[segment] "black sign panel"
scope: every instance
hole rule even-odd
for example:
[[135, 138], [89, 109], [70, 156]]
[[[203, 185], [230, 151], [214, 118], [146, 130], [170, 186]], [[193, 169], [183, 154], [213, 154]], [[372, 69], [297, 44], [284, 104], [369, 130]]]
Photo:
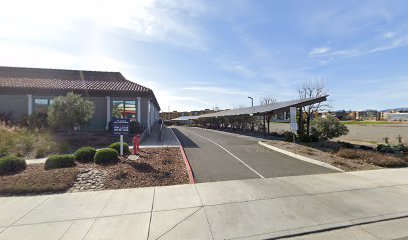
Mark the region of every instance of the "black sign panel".
[[112, 125], [112, 130], [114, 135], [125, 135], [129, 133], [130, 119], [123, 119], [113, 118]]

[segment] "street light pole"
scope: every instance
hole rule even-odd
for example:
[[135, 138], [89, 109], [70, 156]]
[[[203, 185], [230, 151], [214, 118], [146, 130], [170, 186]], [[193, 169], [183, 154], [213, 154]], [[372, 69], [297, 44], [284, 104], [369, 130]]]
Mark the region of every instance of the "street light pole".
[[[251, 113], [251, 130], [253, 133], [254, 129], [254, 125], [253, 116]], [[251, 99], [251, 104], [253, 108], [253, 97], [248, 96], [249, 99]]]
[[251, 98], [252, 108], [253, 106], [253, 98], [249, 96], [248, 97], [250, 100]]

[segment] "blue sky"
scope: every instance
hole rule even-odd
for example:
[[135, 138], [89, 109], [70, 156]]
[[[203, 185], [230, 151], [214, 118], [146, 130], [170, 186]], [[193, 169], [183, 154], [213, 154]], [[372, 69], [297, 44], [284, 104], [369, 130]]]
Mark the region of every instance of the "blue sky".
[[74, 0], [64, 1], [42, 0], [35, 1], [5, 0], [0, 9], [0, 65], [11, 66], [119, 71], [128, 79], [153, 89], [163, 110], [192, 110], [217, 107], [230, 108], [250, 104], [249, 95], [257, 105], [261, 96], [271, 95], [280, 101], [297, 99], [297, 89], [302, 83], [310, 81], [322, 81], [326, 85], [333, 109], [382, 109], [396, 107], [407, 107], [408, 99], [408, 13], [408, 3], [404, 0], [382, 1], [369, 0], [365, 1], [246, 1], [242, 0], [174, 1], [136, 0], [130, 1], [86, 1]]

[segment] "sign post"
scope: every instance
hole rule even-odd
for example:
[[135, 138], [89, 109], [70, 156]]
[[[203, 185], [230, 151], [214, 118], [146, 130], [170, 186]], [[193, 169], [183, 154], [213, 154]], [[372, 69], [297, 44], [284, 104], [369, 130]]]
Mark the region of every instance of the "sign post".
[[123, 153], [123, 135], [120, 135], [120, 154], [122, 157]]
[[129, 133], [130, 120], [128, 119], [122, 119], [114, 118], [112, 122], [113, 124], [113, 129], [112, 127], [113, 133], [113, 135], [120, 135], [120, 154], [122, 157], [123, 153], [123, 135]]
[[296, 119], [296, 107], [290, 107], [290, 129], [293, 135], [293, 141], [295, 144], [295, 133], [298, 129], [298, 125]]

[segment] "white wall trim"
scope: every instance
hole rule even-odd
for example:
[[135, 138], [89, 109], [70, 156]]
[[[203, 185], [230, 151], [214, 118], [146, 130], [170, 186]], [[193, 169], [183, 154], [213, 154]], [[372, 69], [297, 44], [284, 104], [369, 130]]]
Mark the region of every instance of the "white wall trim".
[[136, 112], [137, 116], [137, 120], [140, 124], [141, 122], [141, 107], [140, 109], [141, 103], [140, 104], [141, 100], [141, 97], [137, 97], [137, 114]]
[[106, 130], [110, 129], [109, 128], [109, 123], [111, 119], [111, 98], [110, 96], [106, 96], [106, 100], [107, 100], [106, 104], [107, 108], [107, 113], [106, 126]]
[[28, 99], [28, 115], [31, 115], [33, 111], [33, 99], [31, 94], [29, 94], [27, 95]]
[[149, 134], [150, 134], [151, 120], [151, 104], [149, 99], [148, 101], [148, 112], [147, 117], [148, 117], [147, 121]]

